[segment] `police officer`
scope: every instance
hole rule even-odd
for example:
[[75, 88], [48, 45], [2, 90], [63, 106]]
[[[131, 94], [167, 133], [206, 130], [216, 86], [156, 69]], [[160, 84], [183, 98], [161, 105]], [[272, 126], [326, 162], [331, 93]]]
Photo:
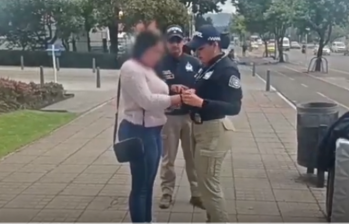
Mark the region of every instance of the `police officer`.
[[[194, 157], [192, 138], [192, 123], [190, 118], [188, 109], [181, 107], [176, 108], [172, 107], [166, 112], [168, 120], [163, 129], [163, 138], [164, 148], [161, 169], [161, 186], [163, 194], [158, 207], [165, 209], [171, 205], [175, 185], [176, 175], [174, 166], [178, 150], [180, 139], [183, 152], [187, 176], [190, 184], [191, 192], [191, 196], [190, 203], [195, 206], [203, 208], [203, 206], [197, 185], [197, 174], [195, 169], [193, 155]], [[176, 25], [168, 27], [166, 34], [166, 45], [168, 53], [163, 59], [157, 69], [159, 74], [165, 79], [170, 88], [171, 93], [178, 93], [184, 89], [192, 88], [195, 82], [194, 76], [201, 67], [199, 60], [187, 54], [183, 54], [184, 34], [181, 27]]]
[[204, 67], [196, 74], [196, 83], [194, 89], [185, 90], [182, 94], [182, 99], [184, 103], [192, 107], [190, 114], [193, 123], [193, 135], [195, 146], [195, 154], [194, 158], [198, 176], [198, 182], [204, 205], [206, 208], [209, 222], [229, 222], [224, 198], [220, 181], [220, 177], [223, 161], [227, 153], [232, 147], [232, 138], [234, 127], [232, 123], [226, 116], [230, 116], [239, 114], [241, 108], [242, 92], [240, 80], [240, 74], [235, 63], [222, 53], [220, 46], [221, 37], [218, 31], [212, 25], [204, 25], [195, 33], [192, 40], [188, 46], [195, 50]]

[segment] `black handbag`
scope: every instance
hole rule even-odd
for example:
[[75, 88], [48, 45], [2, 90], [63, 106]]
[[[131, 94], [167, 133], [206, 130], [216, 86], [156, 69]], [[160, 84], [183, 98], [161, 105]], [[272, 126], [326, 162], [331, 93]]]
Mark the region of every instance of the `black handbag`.
[[[114, 133], [113, 138], [113, 143], [114, 143], [113, 147], [116, 158], [119, 163], [131, 162], [132, 161], [138, 160], [144, 157], [144, 147], [142, 139], [137, 137], [127, 139], [117, 142], [116, 141], [116, 136], [118, 132], [118, 120], [120, 100], [121, 90], [121, 78], [119, 78], [117, 93], [117, 105], [115, 117]], [[143, 111], [143, 127], [144, 125], [144, 109]]]

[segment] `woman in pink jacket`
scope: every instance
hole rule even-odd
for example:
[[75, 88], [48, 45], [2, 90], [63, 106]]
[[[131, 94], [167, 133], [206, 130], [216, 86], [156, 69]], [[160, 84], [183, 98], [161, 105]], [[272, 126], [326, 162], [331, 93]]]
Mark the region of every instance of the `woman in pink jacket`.
[[119, 140], [137, 137], [142, 140], [144, 147], [144, 156], [134, 161], [130, 161], [130, 167], [132, 178], [132, 187], [129, 199], [129, 209], [132, 222], [152, 222], [152, 210], [153, 188], [154, 181], [156, 176], [162, 151], [161, 130], [166, 121], [165, 109], [173, 105], [177, 105], [181, 103], [181, 99], [180, 95], [169, 96], [169, 89], [165, 82], [158, 77], [153, 69], [162, 57], [164, 52], [163, 42], [160, 33], [155, 30], [147, 30], [138, 34], [136, 38], [132, 58], [126, 61], [122, 66], [120, 71], [121, 91], [121, 101], [123, 118], [120, 124], [118, 134]]

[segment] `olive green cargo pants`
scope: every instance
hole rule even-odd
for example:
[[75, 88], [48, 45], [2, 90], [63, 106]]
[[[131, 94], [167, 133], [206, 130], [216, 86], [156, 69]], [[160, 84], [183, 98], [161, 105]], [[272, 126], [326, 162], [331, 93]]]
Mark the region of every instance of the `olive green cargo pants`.
[[193, 124], [193, 135], [195, 150], [194, 148], [195, 154], [194, 159], [198, 177], [198, 184], [204, 205], [206, 207], [207, 213], [210, 217], [210, 222], [229, 222], [228, 214], [226, 209], [226, 205], [221, 185], [220, 178], [223, 161], [227, 153], [232, 147], [232, 138], [234, 127], [231, 121], [227, 119], [222, 119], [203, 122], [203, 124]]
[[185, 166], [186, 172], [190, 186], [191, 193], [193, 197], [199, 197], [200, 195], [198, 188], [197, 175], [194, 164], [194, 158], [192, 128], [192, 122], [189, 115], [167, 115], [167, 122], [164, 126], [162, 131], [163, 145], [163, 153], [161, 167], [161, 186], [163, 194], [173, 195], [174, 191], [176, 176], [174, 166], [178, 151], [180, 140], [183, 152], [183, 156], [185, 161]]

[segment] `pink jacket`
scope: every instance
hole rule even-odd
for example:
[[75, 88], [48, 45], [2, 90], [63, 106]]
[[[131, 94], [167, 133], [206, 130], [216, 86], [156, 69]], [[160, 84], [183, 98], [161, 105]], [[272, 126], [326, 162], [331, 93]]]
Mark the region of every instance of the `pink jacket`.
[[[132, 123], [141, 125], [144, 119], [145, 127], [152, 127], [164, 125], [166, 122], [166, 117], [164, 112], [166, 108], [170, 107], [171, 101], [169, 94], [169, 89], [166, 83], [157, 76], [153, 69], [144, 66], [138, 62], [132, 59], [128, 59], [122, 66], [120, 70], [121, 89], [120, 106], [120, 114], [122, 118], [127, 120]], [[142, 115], [144, 110], [144, 116]]]

